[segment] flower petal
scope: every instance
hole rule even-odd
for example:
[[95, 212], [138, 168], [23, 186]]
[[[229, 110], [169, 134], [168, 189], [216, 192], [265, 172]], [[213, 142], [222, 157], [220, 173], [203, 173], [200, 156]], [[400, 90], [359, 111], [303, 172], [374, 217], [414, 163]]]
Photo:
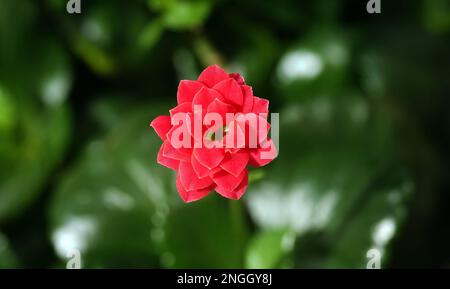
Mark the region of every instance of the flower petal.
[[243, 96], [241, 88], [233, 78], [228, 78], [216, 84], [213, 88], [219, 92], [223, 95], [227, 103], [233, 104], [238, 106], [242, 106], [243, 102]]
[[244, 113], [248, 113], [252, 111], [254, 99], [253, 101], [253, 92], [252, 87], [247, 85], [242, 85], [244, 86], [241, 86], [243, 93], [243, 101], [242, 112]]
[[254, 96], [253, 99], [253, 103], [252, 112], [256, 114], [258, 114], [263, 113], [268, 114], [269, 108], [269, 101], [266, 99], [261, 98]]
[[213, 180], [208, 176], [207, 176], [203, 178], [198, 178], [197, 175], [193, 169], [191, 163], [189, 162], [181, 161], [179, 167], [178, 172], [181, 183], [186, 190], [189, 191], [201, 189], [208, 187], [213, 184]]
[[177, 103], [180, 104], [187, 102], [192, 102], [193, 99], [196, 93], [204, 86], [202, 82], [191, 80], [181, 80], [178, 87], [177, 94]]
[[270, 138], [267, 138], [265, 145], [267, 147], [261, 148], [253, 149], [249, 151], [250, 155], [249, 164], [253, 166], [258, 167], [264, 166], [271, 162], [271, 161], [277, 157], [278, 153], [276, 148], [273, 142]]
[[191, 162], [193, 169], [196, 174], [198, 178], [203, 178], [210, 175], [211, 170], [202, 165], [196, 158], [194, 152], [191, 157]]
[[246, 174], [247, 176], [247, 170], [243, 170], [238, 176], [234, 176], [225, 171], [221, 171], [217, 173], [213, 176], [213, 180], [217, 186], [218, 187], [220, 187], [224, 191], [231, 192], [235, 190], [242, 181], [245, 176]]
[[267, 122], [267, 114], [264, 113], [256, 114], [252, 112], [251, 113], [243, 114], [237, 116], [235, 121], [245, 135], [244, 138], [245, 142], [245, 146], [249, 148], [256, 148], [267, 139], [267, 136], [270, 129], [270, 123]]
[[247, 139], [244, 129], [243, 125], [245, 125], [246, 124], [242, 124], [235, 120], [234, 120], [227, 124], [227, 129], [223, 142], [225, 146], [225, 151], [228, 152], [235, 152], [242, 148], [245, 148]]
[[207, 106], [207, 113], [212, 113], [210, 112], [218, 113], [222, 118], [222, 122], [224, 125], [228, 124], [226, 116], [227, 113], [233, 113], [235, 112], [235, 108], [233, 106], [221, 101], [217, 98]]
[[206, 111], [209, 105], [210, 104], [217, 98], [221, 100], [223, 100], [224, 99], [222, 95], [218, 92], [216, 90], [204, 87], [194, 96], [194, 98], [192, 104], [201, 106], [203, 110], [203, 114], [207, 112]]
[[233, 191], [229, 191], [219, 186], [215, 187], [216, 192], [225, 197], [230, 199], [239, 200], [245, 192], [247, 188], [248, 184], [248, 174], [245, 174], [244, 177], [241, 182]]
[[163, 154], [163, 149], [164, 145], [161, 145], [161, 146], [158, 153], [157, 159], [157, 163], [158, 163], [166, 167], [175, 170], [177, 172], [180, 161], [178, 160], [173, 159], [165, 157]]
[[[180, 149], [191, 149], [193, 145], [193, 131], [194, 125], [192, 121], [192, 113], [185, 113], [183, 112], [180, 118], [176, 120], [180, 122], [172, 126], [172, 127], [166, 135], [168, 141], [170, 141], [172, 145], [176, 148], [180, 147]], [[177, 134], [174, 138], [173, 134], [176, 132]]]
[[212, 65], [203, 70], [203, 71], [198, 78], [198, 81], [200, 81], [207, 85], [208, 87], [212, 87], [219, 82], [225, 79], [229, 78], [228, 74], [221, 68], [217, 65]]
[[171, 118], [172, 117], [178, 113], [182, 113], [186, 114], [192, 112], [192, 103], [190, 102], [185, 102], [183, 103], [178, 105], [170, 110], [169, 110]]
[[171, 120], [169, 116], [162, 115], [157, 117], [151, 122], [150, 126], [154, 129], [157, 134], [163, 141], [166, 139], [166, 135], [171, 128], [172, 127], [171, 122]]
[[238, 152], [232, 154], [228, 153], [226, 155], [224, 159], [220, 165], [220, 167], [229, 173], [236, 177], [238, 177], [243, 170], [245, 169], [247, 164], [249, 160], [249, 154], [247, 151], [243, 150], [239, 150]]
[[195, 157], [201, 164], [209, 169], [212, 169], [218, 166], [224, 158], [225, 157], [225, 153], [223, 148], [208, 148], [204, 146], [200, 148], [195, 148], [193, 149], [193, 153]]
[[187, 192], [181, 183], [180, 177], [178, 176], [176, 180], [176, 187], [178, 191], [180, 196], [183, 200], [186, 203], [195, 201], [200, 199], [208, 195], [213, 188], [209, 187], [203, 189], [188, 191]]
[[267, 115], [264, 113], [262, 113], [258, 115], [257, 133], [258, 137], [258, 144], [260, 144], [264, 143], [267, 139], [268, 133], [271, 127], [270, 123], [267, 120]]
[[245, 85], [245, 81], [243, 77], [243, 76], [238, 73], [230, 73], [229, 76], [230, 77], [234, 79], [239, 85]]
[[173, 159], [181, 161], [189, 161], [192, 149], [188, 149], [184, 148], [177, 149], [173, 147], [169, 140], [165, 140], [163, 144], [163, 155], [164, 157]]

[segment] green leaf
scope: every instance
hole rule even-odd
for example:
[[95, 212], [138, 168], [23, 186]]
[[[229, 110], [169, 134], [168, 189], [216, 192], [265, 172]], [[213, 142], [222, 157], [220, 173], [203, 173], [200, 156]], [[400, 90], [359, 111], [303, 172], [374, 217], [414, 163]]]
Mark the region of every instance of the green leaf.
[[11, 269], [16, 268], [18, 267], [18, 263], [17, 259], [15, 255], [11, 249], [6, 238], [3, 234], [0, 233], [0, 269]]
[[152, 21], [145, 26], [142, 31], [140, 36], [139, 37], [138, 44], [141, 48], [142, 49], [147, 50], [155, 45], [161, 36], [164, 30], [164, 28], [161, 22], [162, 21], [154, 20], [156, 21]]
[[11, 69], [7, 75], [0, 72], [0, 89], [3, 101], [10, 103], [4, 106], [5, 113], [3, 117], [9, 119], [4, 121], [4, 127], [0, 133], [4, 138], [0, 147], [0, 158], [5, 169], [0, 172], [0, 223], [18, 214], [36, 199], [39, 194], [45, 180], [61, 159], [65, 151], [70, 134], [70, 126], [71, 118], [66, 101], [71, 85], [71, 68], [67, 56], [61, 48], [50, 39], [43, 39], [33, 44], [35, 55], [26, 54], [20, 59], [20, 63], [28, 63], [31, 67], [19, 65]]
[[442, 0], [431, 0], [423, 2], [423, 21], [426, 27], [433, 32], [443, 33], [447, 33], [450, 29], [450, 5], [448, 1]]
[[[150, 15], [143, 4], [138, 1], [127, 2], [125, 7], [121, 0], [99, 0], [97, 1], [88, 1], [82, 4], [82, 13], [73, 17], [61, 17], [57, 19], [73, 52], [87, 64], [95, 73], [106, 76], [122, 73], [124, 69], [139, 67], [146, 60], [147, 52], [157, 44], [162, 34], [162, 25]], [[50, 3], [55, 18], [61, 14], [61, 8], [57, 4]]]
[[223, 198], [212, 192], [210, 196], [198, 202], [186, 204], [181, 204], [177, 207], [171, 210], [164, 228], [164, 237], [162, 241], [164, 244], [165, 252], [163, 256], [164, 266], [172, 268], [243, 268], [243, 258], [247, 237], [247, 225], [244, 219], [244, 213], [241, 208], [241, 204], [230, 201]]
[[338, 233], [336, 232], [333, 245], [329, 256], [325, 262], [324, 267], [341, 268], [366, 268], [370, 256], [367, 256], [369, 249], [376, 249], [380, 254], [380, 265], [383, 266], [389, 259], [389, 245], [391, 240], [395, 237], [403, 223], [406, 213], [405, 202], [410, 196], [413, 188], [412, 183], [404, 178], [399, 177], [389, 184], [374, 188], [370, 191], [366, 192], [367, 196], [364, 200], [360, 202], [360, 207], [355, 209], [353, 214], [346, 224], [341, 227]]
[[[50, 210], [51, 238], [56, 251], [63, 260], [71, 250], [80, 250], [83, 268], [110, 267], [158, 267], [158, 260], [153, 241], [154, 234], [153, 229], [158, 220], [165, 215], [170, 196], [176, 196], [167, 182], [173, 178], [171, 172], [156, 164], [155, 160], [161, 141], [149, 128], [148, 124], [152, 116], [143, 110], [130, 109], [127, 113], [121, 116], [120, 121], [110, 123], [114, 127], [103, 140], [94, 141], [89, 145], [76, 166], [69, 170], [57, 189], [56, 194], [52, 200]], [[169, 189], [172, 195], [166, 194]]]
[[293, 105], [281, 111], [280, 136], [280, 150], [278, 158], [266, 167], [261, 169], [265, 171], [265, 176], [261, 181], [251, 185], [245, 199], [248, 203], [251, 214], [259, 225], [266, 228], [289, 227], [299, 232], [322, 226], [335, 219], [330, 214], [335, 211], [336, 203], [343, 207], [338, 212], [342, 213], [350, 208], [353, 200], [364, 190], [377, 173], [393, 161], [388, 157], [392, 155], [389, 139], [389, 124], [377, 115], [376, 110], [370, 109], [364, 98], [359, 94], [337, 93], [329, 96], [305, 99], [302, 105]]
[[249, 245], [246, 254], [246, 268], [253, 269], [267, 269], [280, 268], [282, 259], [292, 251], [295, 237], [291, 232], [284, 230], [269, 230], [260, 232], [254, 235], [249, 243]]
[[[343, 228], [355, 220], [355, 215], [367, 200], [367, 206], [378, 206], [376, 210], [380, 212], [390, 212], [392, 208], [387, 202], [378, 203], [376, 185], [380, 182], [384, 184], [392, 184], [391, 188], [394, 192], [391, 197], [399, 199], [398, 208], [403, 209], [407, 196], [399, 190], [410, 179], [401, 173], [405, 171], [399, 163], [392, 144], [393, 135], [392, 126], [375, 104], [371, 106], [359, 93], [337, 93], [326, 96], [305, 98], [301, 105], [292, 105], [281, 112], [280, 135], [281, 145], [278, 158], [265, 168], [265, 177], [249, 186], [248, 191], [244, 197], [253, 220], [262, 230], [274, 230], [289, 229], [297, 234], [296, 247], [296, 267], [334, 267], [336, 263], [349, 267], [362, 267], [361, 260], [365, 260], [365, 253], [360, 254], [370, 246], [371, 226], [365, 231], [358, 231], [348, 236], [354, 241], [351, 245], [344, 245], [340, 254], [333, 253], [334, 243], [341, 240]], [[372, 225], [392, 215], [386, 214], [377, 215], [372, 214], [367, 217]], [[346, 259], [353, 247], [360, 258]], [[388, 172], [400, 172], [394, 181], [390, 181]], [[395, 222], [400, 220], [394, 215]]]
[[2, 137], [7, 134], [11, 132], [16, 123], [17, 119], [16, 112], [16, 104], [13, 100], [9, 92], [7, 92], [5, 88], [0, 84], [0, 134]]
[[5, 166], [11, 168], [7, 171], [2, 171], [0, 175], [1, 180], [0, 187], [0, 223], [17, 215], [34, 201], [40, 192], [45, 180], [53, 168], [60, 160], [66, 146], [68, 130], [68, 115], [66, 110], [57, 110], [49, 113], [46, 117], [33, 115], [31, 111], [26, 116], [29, 122], [24, 128], [23, 132], [25, 136], [24, 140], [16, 145], [15, 149], [10, 149], [7, 163], [1, 163]]
[[170, 29], [179, 30], [184, 30], [193, 28], [203, 23], [208, 16], [211, 10], [212, 6], [212, 2], [208, 0], [186, 1], [181, 0], [179, 1], [173, 2], [173, 4], [167, 7], [163, 14], [163, 21], [166, 27]]
[[306, 37], [299, 40], [281, 59], [276, 70], [278, 84], [284, 98], [291, 101], [300, 102], [305, 98], [321, 96], [340, 89], [344, 87], [349, 78], [349, 71], [352, 54], [352, 47], [353, 35], [348, 32], [337, 31], [327, 28], [312, 30]]

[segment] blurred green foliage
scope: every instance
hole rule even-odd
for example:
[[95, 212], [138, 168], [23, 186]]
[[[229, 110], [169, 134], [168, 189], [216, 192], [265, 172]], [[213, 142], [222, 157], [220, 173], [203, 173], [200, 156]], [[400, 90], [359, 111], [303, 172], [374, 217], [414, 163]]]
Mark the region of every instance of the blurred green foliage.
[[[449, 267], [450, 259], [448, 222], [450, 218], [450, 154], [449, 76], [450, 72], [450, 4], [446, 0], [382, 1], [382, 14], [367, 14], [364, 1], [288, 0], [281, 1], [145, 0], [126, 1], [112, 0], [82, 1], [82, 14], [67, 14], [65, 0], [31, 1], [0, 0], [0, 268], [27, 267], [64, 268], [72, 249], [80, 250], [83, 268], [366, 268], [368, 249], [374, 248], [382, 252], [382, 267]], [[251, 173], [251, 183], [242, 201], [232, 202], [214, 194], [193, 204], [184, 204], [177, 195], [173, 172], [156, 164], [156, 155], [161, 142], [148, 126], [151, 120], [175, 105], [178, 80], [195, 78], [205, 66], [214, 63], [242, 74], [258, 96], [270, 99], [272, 112], [280, 112], [280, 155], [272, 164]]]

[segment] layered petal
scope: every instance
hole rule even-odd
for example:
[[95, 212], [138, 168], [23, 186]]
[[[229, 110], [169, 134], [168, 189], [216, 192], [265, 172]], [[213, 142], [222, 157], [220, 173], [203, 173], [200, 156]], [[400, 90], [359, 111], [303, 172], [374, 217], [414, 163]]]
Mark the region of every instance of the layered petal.
[[219, 99], [222, 100], [224, 99], [222, 95], [218, 92], [216, 90], [204, 87], [194, 96], [194, 98], [192, 104], [195, 106], [201, 106], [202, 109], [204, 113], [205, 113], [208, 107], [215, 99]]
[[241, 173], [246, 167], [248, 163], [249, 159], [249, 153], [245, 150], [240, 150], [234, 153], [227, 153], [224, 159], [220, 165], [221, 168], [232, 175], [238, 177]]
[[258, 114], [263, 113], [268, 114], [269, 108], [269, 101], [266, 99], [261, 98], [254, 96], [253, 99], [253, 103], [252, 112], [256, 114]]
[[243, 170], [238, 176], [234, 176], [225, 171], [221, 171], [217, 173], [213, 176], [213, 180], [216, 185], [226, 191], [231, 192], [235, 190], [242, 181], [246, 174], [247, 174], [247, 170]]
[[162, 115], [157, 117], [152, 121], [150, 125], [155, 131], [160, 138], [164, 141], [166, 138], [166, 134], [168, 133], [172, 126], [171, 124], [171, 120], [169, 116]]
[[202, 87], [204, 87], [203, 83], [199, 82], [200, 81], [186, 80], [181, 80], [178, 87], [177, 94], [177, 103], [180, 104], [187, 102], [192, 102], [195, 95]]
[[259, 114], [252, 113], [244, 114], [236, 117], [236, 122], [241, 129], [245, 135], [245, 146], [248, 148], [256, 148], [267, 139], [267, 136], [270, 129], [270, 125], [267, 121], [267, 114], [263, 113]]
[[235, 105], [239, 107], [242, 106], [243, 102], [243, 95], [241, 87], [238, 84], [233, 78], [228, 78], [216, 84], [213, 88], [219, 92], [223, 95], [227, 103], [229, 103]]
[[169, 140], [165, 140], [163, 144], [163, 155], [164, 157], [173, 159], [181, 161], [189, 161], [190, 159], [192, 149], [188, 149], [184, 148], [177, 149], [173, 147]]
[[246, 144], [246, 137], [245, 132], [239, 123], [235, 120], [234, 120], [227, 124], [227, 128], [225, 136], [222, 142], [224, 143], [226, 153], [227, 152], [235, 152], [242, 148], [245, 148]]
[[270, 129], [271, 125], [270, 124], [267, 120], [267, 114], [263, 113], [262, 113], [258, 115], [258, 117], [257, 132], [256, 132], [258, 136], [258, 144], [260, 144], [264, 143], [267, 139], [268, 133]]
[[241, 182], [234, 190], [230, 191], [222, 187], [218, 186], [215, 188], [216, 192], [223, 196], [224, 197], [235, 200], [239, 200], [245, 192], [247, 188], [248, 184], [248, 174], [245, 174], [244, 177]]
[[250, 150], [250, 155], [249, 164], [253, 166], [258, 167], [264, 166], [271, 162], [272, 160], [276, 158], [278, 153], [276, 148], [273, 142], [270, 138], [267, 138], [263, 148], [259, 148]]
[[225, 152], [223, 148], [208, 148], [204, 146], [200, 148], [195, 148], [193, 149], [193, 153], [196, 159], [204, 166], [211, 170], [212, 169], [218, 166], [224, 158], [225, 156]]
[[[197, 80], [182, 80], [179, 84], [177, 94], [177, 106], [170, 110], [170, 116], [160, 116], [154, 119], [150, 124], [163, 142], [157, 157], [157, 162], [177, 172], [176, 186], [181, 198], [186, 202], [190, 202], [203, 198], [213, 190], [224, 197], [236, 200], [240, 199], [245, 192], [248, 185], [247, 165], [259, 167], [270, 163], [277, 155], [277, 150], [272, 140], [267, 137], [270, 126], [267, 120], [269, 104], [268, 100], [254, 96], [252, 87], [245, 84], [244, 78], [238, 73], [227, 74], [224, 70], [216, 65], [208, 67], [202, 72]], [[231, 117], [227, 118], [227, 114], [235, 114]], [[213, 112], [217, 115], [207, 115]], [[220, 123], [218, 117], [222, 118]]]
[[182, 161], [181, 161], [179, 165], [178, 172], [181, 183], [186, 190], [187, 191], [197, 190], [202, 189], [208, 187], [213, 184], [213, 180], [208, 176], [202, 177], [204, 178], [199, 178], [195, 172], [190, 162]]
[[[202, 125], [203, 120], [202, 116], [198, 113], [187, 113], [186, 116], [187, 120], [186, 123], [191, 125], [187, 125], [187, 130], [189, 134], [193, 139], [194, 144], [196, 142], [200, 143], [202, 140], [203, 133], [204, 129], [203, 124]], [[199, 131], [194, 131], [197, 129]]]
[[245, 81], [241, 74], [237, 73], [230, 73], [229, 76], [230, 77], [234, 79], [239, 85], [245, 85]]
[[186, 102], [182, 103], [173, 108], [174, 109], [169, 110], [170, 116], [171, 118], [174, 117], [175, 114], [180, 113], [186, 114], [192, 112], [192, 103], [190, 102]]
[[161, 146], [158, 153], [157, 159], [157, 163], [158, 163], [166, 167], [176, 171], [178, 170], [178, 167], [180, 162], [181, 161], [170, 158], [164, 156], [163, 153], [163, 145], [161, 145]]
[[243, 95], [243, 98], [242, 113], [248, 113], [252, 111], [254, 99], [253, 101], [253, 91], [252, 87], [246, 85], [242, 85], [244, 86], [241, 86]]
[[219, 114], [222, 118], [222, 121], [223, 125], [229, 124], [227, 123], [233, 119], [229, 120], [228, 120], [226, 116], [227, 113], [231, 113], [231, 114], [235, 113], [235, 110], [233, 106], [226, 103], [216, 98], [208, 105], [207, 109], [207, 113], [215, 113]]
[[208, 195], [213, 188], [212, 187], [208, 188], [199, 189], [199, 190], [186, 191], [182, 184], [181, 185], [181, 181], [179, 177], [177, 177], [176, 182], [176, 187], [179, 194], [183, 201], [189, 203], [187, 202], [192, 202], [200, 199]]
[[217, 65], [212, 65], [203, 70], [199, 77], [198, 76], [198, 81], [200, 81], [206, 85], [211, 88], [216, 84], [221, 81], [225, 79], [229, 78], [228, 74], [221, 68]]
[[[189, 149], [193, 147], [193, 136], [194, 138], [193, 132], [193, 128], [192, 113], [183, 113], [179, 119], [177, 120], [178, 124], [173, 125], [172, 127], [166, 135], [168, 141], [170, 141], [173, 147], [181, 149]], [[172, 134], [176, 133], [175, 136]]]
[[210, 175], [211, 170], [200, 163], [195, 156], [194, 152], [191, 157], [191, 162], [193, 169], [196, 174], [198, 178], [203, 178]]

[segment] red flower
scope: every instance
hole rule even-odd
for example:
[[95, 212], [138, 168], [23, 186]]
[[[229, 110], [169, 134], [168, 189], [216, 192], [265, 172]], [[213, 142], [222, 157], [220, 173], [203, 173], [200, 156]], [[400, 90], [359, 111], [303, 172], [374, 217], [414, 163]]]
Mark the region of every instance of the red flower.
[[196, 81], [188, 80], [182, 80], [179, 85], [177, 96], [178, 105], [170, 111], [170, 116], [159, 116], [152, 121], [151, 125], [163, 141], [157, 157], [157, 163], [177, 171], [176, 187], [182, 199], [186, 202], [190, 202], [203, 198], [213, 190], [226, 198], [238, 199], [245, 193], [248, 183], [247, 165], [258, 167], [266, 165], [276, 157], [277, 152], [272, 141], [267, 135], [270, 126], [267, 121], [269, 101], [253, 95], [252, 87], [246, 85], [242, 76], [236, 73], [228, 74], [216, 64], [205, 69]]

